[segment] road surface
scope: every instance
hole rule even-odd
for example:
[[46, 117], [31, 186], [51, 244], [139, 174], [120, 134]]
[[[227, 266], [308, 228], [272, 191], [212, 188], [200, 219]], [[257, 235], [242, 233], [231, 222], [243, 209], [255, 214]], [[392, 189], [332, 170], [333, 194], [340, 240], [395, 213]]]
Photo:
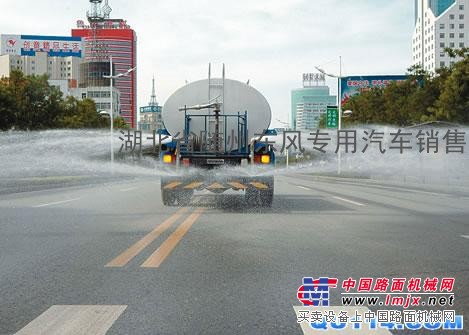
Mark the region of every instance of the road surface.
[[[318, 180], [308, 175], [276, 176], [274, 203], [272, 209], [246, 208], [243, 196], [235, 194], [223, 195], [218, 198], [206, 193], [195, 196], [189, 207], [162, 207], [159, 180], [140, 178], [17, 193], [0, 194], [0, 334], [61, 334], [76, 327], [88, 334], [302, 334], [293, 306], [301, 306], [295, 295], [303, 277], [329, 276], [341, 279], [367, 277], [456, 277], [454, 310], [465, 315], [469, 309], [469, 192], [374, 183], [367, 181], [327, 178]], [[331, 301], [340, 302], [340, 288], [331, 292]]]

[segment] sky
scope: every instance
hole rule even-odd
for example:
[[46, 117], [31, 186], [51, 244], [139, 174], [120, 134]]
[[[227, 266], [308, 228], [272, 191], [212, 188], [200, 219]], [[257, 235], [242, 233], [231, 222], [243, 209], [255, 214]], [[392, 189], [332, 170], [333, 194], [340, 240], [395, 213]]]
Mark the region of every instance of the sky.
[[[222, 76], [222, 63], [226, 63], [226, 77], [247, 82], [260, 91], [270, 103], [273, 115], [272, 126], [281, 126], [279, 121], [289, 122], [291, 89], [302, 87], [302, 73], [316, 72], [315, 66], [321, 67], [329, 73], [339, 73], [339, 55], [343, 58], [343, 75], [386, 74], [404, 74], [411, 62], [411, 41], [414, 25], [414, 1], [404, 0], [239, 0], [235, 1], [219, 0], [108, 0], [112, 9], [111, 18], [124, 18], [137, 33], [138, 106], [144, 106], [149, 102], [151, 93], [151, 80], [155, 75], [157, 100], [162, 105], [176, 89], [189, 82], [207, 78], [208, 62], [212, 62], [212, 76]], [[85, 19], [89, 4], [88, 0], [59, 0], [11, 1], [0, 0], [0, 34], [70, 35], [78, 19]], [[332, 93], [337, 94], [337, 80], [327, 79]]]

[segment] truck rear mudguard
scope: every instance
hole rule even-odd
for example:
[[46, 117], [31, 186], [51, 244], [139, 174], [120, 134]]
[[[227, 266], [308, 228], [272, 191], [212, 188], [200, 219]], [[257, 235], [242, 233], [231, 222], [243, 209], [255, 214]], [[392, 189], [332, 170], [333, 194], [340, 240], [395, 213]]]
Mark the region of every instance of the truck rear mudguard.
[[208, 174], [204, 175], [161, 177], [161, 191], [163, 204], [167, 206], [187, 206], [190, 202], [191, 198], [195, 191], [207, 190], [213, 193], [220, 194], [228, 190], [243, 191], [245, 194], [246, 205], [252, 207], [270, 207], [273, 201], [274, 187], [274, 176], [243, 176], [235, 177], [231, 176], [227, 177], [213, 176]]

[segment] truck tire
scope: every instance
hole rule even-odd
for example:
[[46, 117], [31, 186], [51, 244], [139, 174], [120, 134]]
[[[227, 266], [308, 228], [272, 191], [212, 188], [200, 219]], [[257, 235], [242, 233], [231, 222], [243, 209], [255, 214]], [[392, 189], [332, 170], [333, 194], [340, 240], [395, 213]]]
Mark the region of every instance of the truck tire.
[[175, 197], [173, 192], [171, 191], [162, 189], [161, 192], [163, 205], [166, 206], [173, 206], [175, 203], [176, 198]]
[[274, 192], [274, 177], [269, 177], [266, 181], [269, 188], [267, 190], [263, 190], [260, 192], [261, 204], [264, 207], [271, 207], [273, 202]]
[[248, 206], [253, 207], [271, 207], [273, 202], [274, 191], [274, 187], [273, 178], [268, 178], [262, 181], [268, 186], [268, 189], [264, 189], [260, 190], [256, 188], [252, 187], [247, 188], [245, 195], [245, 200]]
[[270, 207], [272, 206], [273, 198], [273, 193], [274, 195], [273, 189], [268, 189], [270, 190], [260, 191], [259, 194], [259, 198], [260, 206], [265, 207]]
[[248, 207], [258, 207], [259, 205], [259, 191], [255, 188], [250, 188], [247, 188], [245, 192], [245, 200]]
[[190, 202], [193, 194], [194, 193], [193, 190], [185, 190], [177, 192], [175, 197], [179, 206], [185, 206], [189, 205]]

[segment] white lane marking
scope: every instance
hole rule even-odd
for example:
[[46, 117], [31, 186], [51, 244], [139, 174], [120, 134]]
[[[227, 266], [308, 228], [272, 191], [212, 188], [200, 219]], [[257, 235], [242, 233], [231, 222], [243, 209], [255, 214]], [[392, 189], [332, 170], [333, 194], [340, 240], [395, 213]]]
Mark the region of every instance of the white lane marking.
[[119, 191], [123, 192], [127, 192], [131, 191], [136, 190], [139, 188], [137, 187], [131, 187], [129, 188], [122, 189]]
[[305, 190], [312, 190], [310, 188], [297, 185], [298, 188]]
[[65, 200], [56, 202], [48, 203], [35, 206], [32, 207], [34, 208], [39, 208], [49, 206], [60, 204], [76, 201], [80, 199], [81, 198], [75, 198], [73, 199]]
[[461, 237], [468, 239], [469, 239], [469, 235], [461, 235]]
[[[329, 324], [326, 329], [318, 329], [312, 328], [310, 324], [306, 321], [302, 321], [300, 325], [304, 335], [324, 334], [328, 334], [332, 333], [337, 334], [356, 334], [354, 333], [373, 335], [393, 335], [390, 331], [384, 328], [368, 329], [365, 323], [362, 324], [362, 329], [358, 330], [352, 330], [353, 325], [350, 323], [347, 324], [347, 328], [339, 330], [331, 328]], [[325, 307], [319, 306], [313, 307], [293, 306], [298, 320], [300, 316], [300, 310], [301, 312], [301, 320], [305, 314], [317, 313], [318, 311], [322, 313], [329, 311], [333, 311], [337, 316], [342, 311], [346, 311], [349, 317], [353, 317], [357, 311], [362, 317], [366, 312], [370, 312], [369, 308], [354, 306], [353, 307], [347, 306], [335, 306]]]
[[15, 334], [18, 335], [62, 335], [66, 334], [81, 335], [105, 335], [106, 333], [125, 310], [128, 306], [122, 305], [53, 305], [38, 317], [32, 321], [22, 329]]
[[411, 189], [404, 187], [399, 187], [385, 186], [374, 184], [373, 182], [367, 183], [359, 183], [340, 181], [336, 181], [337, 183], [364, 187], [371, 186], [371, 188], [389, 189], [391, 190], [400, 191], [404, 191], [414, 193], [426, 194], [430, 195], [441, 196], [451, 197], [452, 195], [451, 194], [443, 193], [439, 193], [426, 191]]
[[424, 191], [412, 190], [407, 190], [414, 193], [427, 194], [437, 196], [442, 196], [451, 197], [451, 195], [450, 194], [440, 193]]
[[364, 204], [360, 203], [350, 200], [335, 196], [332, 198], [339, 200], [349, 203], [359, 206], [365, 206]]

